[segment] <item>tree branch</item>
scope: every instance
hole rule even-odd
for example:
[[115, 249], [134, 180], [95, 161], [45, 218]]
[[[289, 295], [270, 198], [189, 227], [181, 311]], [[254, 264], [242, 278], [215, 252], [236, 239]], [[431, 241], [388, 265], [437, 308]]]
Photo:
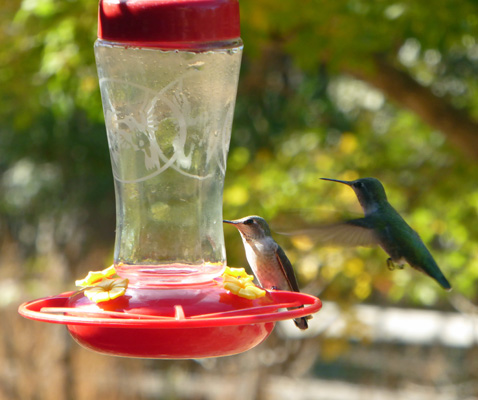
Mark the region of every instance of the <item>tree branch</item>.
[[393, 101], [415, 113], [431, 126], [441, 131], [454, 146], [473, 159], [478, 160], [478, 122], [472, 120], [469, 115], [453, 107], [444, 99], [436, 96], [427, 88], [422, 86], [409, 75], [391, 65], [381, 58], [376, 57], [375, 62], [375, 67], [373, 71], [348, 70], [346, 72], [378, 88]]

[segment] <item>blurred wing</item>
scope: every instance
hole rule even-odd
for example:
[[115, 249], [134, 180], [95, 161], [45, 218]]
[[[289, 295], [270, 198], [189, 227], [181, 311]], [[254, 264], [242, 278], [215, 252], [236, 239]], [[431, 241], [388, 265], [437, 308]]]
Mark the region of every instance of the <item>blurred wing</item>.
[[279, 245], [276, 250], [276, 256], [277, 260], [293, 291], [300, 292], [300, 291], [293, 267], [282, 248]]
[[345, 211], [326, 208], [305, 208], [298, 210], [293, 210], [281, 211], [281, 213], [268, 222], [272, 232], [278, 233], [305, 230], [316, 226], [332, 224], [345, 221], [363, 218], [363, 213]]
[[292, 232], [288, 235], [303, 235], [310, 236], [317, 239], [320, 243], [344, 246], [370, 246], [378, 244], [378, 240], [375, 234], [372, 226], [370, 222], [367, 218], [361, 218], [343, 222], [319, 226], [301, 231]]

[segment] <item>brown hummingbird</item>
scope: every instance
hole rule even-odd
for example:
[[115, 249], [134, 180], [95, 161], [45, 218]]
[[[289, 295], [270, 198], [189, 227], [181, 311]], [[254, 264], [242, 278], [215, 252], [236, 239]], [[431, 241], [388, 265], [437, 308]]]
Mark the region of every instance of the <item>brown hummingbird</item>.
[[[256, 278], [261, 286], [266, 289], [284, 290], [300, 292], [297, 280], [291, 263], [283, 250], [275, 241], [272, 237], [270, 229], [266, 221], [262, 218], [258, 216], [248, 216], [241, 219], [233, 220], [224, 220], [225, 223], [232, 224], [238, 229], [242, 237], [248, 262]], [[311, 318], [310, 316], [293, 319], [296, 325], [300, 329], [304, 330], [308, 328], [307, 320]]]

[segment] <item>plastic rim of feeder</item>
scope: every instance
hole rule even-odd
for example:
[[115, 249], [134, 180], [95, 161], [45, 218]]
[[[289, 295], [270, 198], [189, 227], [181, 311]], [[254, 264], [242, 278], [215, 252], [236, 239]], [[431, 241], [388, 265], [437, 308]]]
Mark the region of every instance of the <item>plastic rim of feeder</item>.
[[[69, 303], [74, 296], [81, 298], [81, 292], [69, 292], [24, 303], [19, 308], [19, 314], [33, 320], [66, 325], [73, 338], [82, 346], [101, 353], [118, 356], [171, 359], [215, 357], [237, 354], [250, 349], [262, 342], [268, 337], [277, 321], [302, 317], [316, 312], [323, 306], [318, 298], [302, 293], [283, 291], [269, 291], [263, 301], [243, 299], [226, 291], [218, 285], [211, 285], [209, 289], [202, 287], [201, 293], [209, 292], [213, 303], [219, 295], [226, 306], [223, 311], [217, 311], [197, 313], [198, 309], [192, 310], [192, 314], [188, 316], [188, 306], [184, 304], [184, 296], [192, 293], [190, 288], [176, 288], [170, 299], [164, 299], [169, 294], [168, 289], [156, 290], [160, 298], [151, 298], [150, 307], [144, 301], [145, 293], [139, 293], [138, 297], [143, 303], [140, 308], [125, 310], [120, 298], [110, 301], [111, 308], [119, 307], [120, 311], [108, 311], [95, 306], [83, 306], [70, 307]], [[169, 311], [154, 315], [158, 307]], [[135, 288], [139, 292], [152, 289]], [[174, 304], [178, 297], [183, 304]]]

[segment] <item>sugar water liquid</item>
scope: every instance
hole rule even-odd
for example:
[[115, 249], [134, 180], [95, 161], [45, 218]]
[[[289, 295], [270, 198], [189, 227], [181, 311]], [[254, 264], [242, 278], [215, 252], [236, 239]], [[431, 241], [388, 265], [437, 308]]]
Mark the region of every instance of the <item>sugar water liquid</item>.
[[226, 262], [222, 217], [222, 195], [242, 49], [241, 42], [226, 43], [220, 48], [190, 51], [135, 47], [98, 40], [95, 45], [95, 52], [115, 185], [117, 214], [115, 262], [118, 273], [134, 283], [138, 273], [151, 284], [198, 283], [211, 280], [222, 272]]

